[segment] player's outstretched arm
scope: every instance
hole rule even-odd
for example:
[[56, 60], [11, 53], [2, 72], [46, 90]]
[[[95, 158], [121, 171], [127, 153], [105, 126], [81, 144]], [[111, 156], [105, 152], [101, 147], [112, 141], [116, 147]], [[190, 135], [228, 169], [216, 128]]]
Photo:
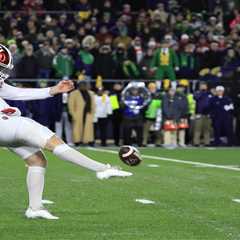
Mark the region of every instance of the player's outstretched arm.
[[66, 93], [74, 89], [74, 85], [72, 81], [68, 80], [64, 80], [62, 81], [61, 81], [56, 85], [52, 87], [48, 88], [20, 88], [11, 86], [5, 83], [4, 83], [0, 89], [0, 97], [9, 100], [36, 100], [45, 99], [51, 97], [60, 93]]
[[74, 86], [73, 81], [69, 80], [63, 80], [61, 81], [56, 85], [50, 88], [50, 91], [49, 91], [52, 96], [62, 93], [66, 93], [69, 92], [74, 89]]

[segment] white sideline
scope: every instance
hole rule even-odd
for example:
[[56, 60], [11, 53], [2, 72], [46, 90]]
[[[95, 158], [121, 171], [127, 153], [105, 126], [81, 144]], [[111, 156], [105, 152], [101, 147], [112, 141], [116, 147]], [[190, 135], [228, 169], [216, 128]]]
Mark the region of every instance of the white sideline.
[[[224, 165], [218, 165], [205, 163], [199, 162], [188, 161], [184, 160], [169, 158], [155, 156], [147, 155], [142, 155], [143, 158], [153, 159], [158, 160], [172, 162], [186, 164], [192, 165], [196, 165], [213, 168], [217, 168], [222, 169], [236, 171], [240, 171], [240, 168], [233, 167]], [[103, 152], [115, 154], [118, 154], [118, 152], [116, 151], [106, 149], [94, 148], [89, 147], [90, 148], [86, 148], [89, 149], [93, 151], [99, 152]]]

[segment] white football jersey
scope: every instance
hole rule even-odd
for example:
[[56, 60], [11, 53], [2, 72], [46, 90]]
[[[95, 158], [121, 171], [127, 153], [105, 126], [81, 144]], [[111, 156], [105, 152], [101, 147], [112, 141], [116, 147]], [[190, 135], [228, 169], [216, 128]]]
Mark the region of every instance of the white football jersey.
[[29, 88], [22, 88], [14, 87], [9, 85], [4, 82], [1, 82], [0, 85], [0, 111], [9, 106], [4, 100], [34, 100], [43, 99], [51, 97], [50, 92], [50, 88], [41, 88], [37, 89]]

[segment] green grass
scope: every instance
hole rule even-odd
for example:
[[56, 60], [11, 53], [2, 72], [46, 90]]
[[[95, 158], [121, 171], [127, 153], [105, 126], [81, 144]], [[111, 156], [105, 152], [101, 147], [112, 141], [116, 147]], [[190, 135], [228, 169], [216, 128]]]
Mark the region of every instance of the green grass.
[[[48, 208], [61, 219], [57, 221], [35, 220], [26, 220], [23, 214], [27, 204], [27, 195], [25, 183], [26, 169], [22, 160], [6, 150], [0, 148], [0, 165], [1, 169], [0, 182], [0, 240], [9, 240], [106, 240], [193, 240], [198, 239], [235, 240], [240, 239], [240, 204], [233, 202], [232, 198], [240, 198], [240, 172], [223, 169], [217, 169], [151, 159], [147, 159], [138, 167], [131, 168], [123, 166], [118, 159], [117, 155], [105, 152], [95, 152], [88, 149], [81, 149], [83, 153], [102, 162], [106, 161], [115, 164], [120, 165], [133, 172], [135, 176], [125, 179], [113, 179], [101, 181], [96, 179], [94, 173], [60, 160], [48, 153], [49, 165], [46, 179], [45, 198], [56, 202]], [[193, 161], [223, 165], [240, 165], [240, 149], [235, 148], [214, 150], [202, 149], [168, 150], [157, 148], [140, 149], [143, 154]], [[144, 198], [156, 201], [156, 205], [145, 205], [135, 202], [135, 198]], [[159, 165], [159, 168], [148, 168], [149, 163]]]

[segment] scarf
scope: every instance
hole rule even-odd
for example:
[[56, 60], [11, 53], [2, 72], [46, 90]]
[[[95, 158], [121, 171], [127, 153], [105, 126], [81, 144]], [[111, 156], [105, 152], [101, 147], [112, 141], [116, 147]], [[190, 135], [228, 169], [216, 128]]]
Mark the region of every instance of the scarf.
[[83, 122], [84, 126], [85, 124], [87, 113], [90, 113], [92, 109], [91, 108], [91, 97], [88, 91], [86, 90], [79, 90], [84, 100], [85, 104], [83, 114]]

